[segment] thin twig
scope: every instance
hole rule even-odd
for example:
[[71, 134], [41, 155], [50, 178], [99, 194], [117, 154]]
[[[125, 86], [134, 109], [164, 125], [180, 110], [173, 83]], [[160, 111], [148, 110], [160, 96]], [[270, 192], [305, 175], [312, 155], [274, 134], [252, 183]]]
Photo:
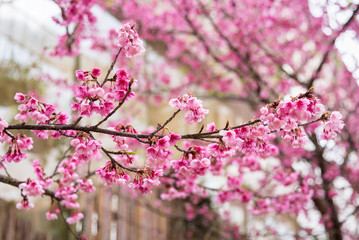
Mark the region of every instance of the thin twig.
[[117, 165], [123, 169], [128, 170], [128, 171], [137, 173], [142, 171], [141, 169], [133, 168], [129, 168], [124, 166], [120, 163], [116, 161], [104, 147], [101, 147], [101, 149], [107, 156], [108, 157], [110, 158], [111, 162]]
[[178, 110], [174, 112], [172, 116], [162, 125], [159, 125], [157, 129], [150, 134], [150, 138], [152, 137], [161, 130], [170, 122], [175, 118], [175, 117], [181, 110], [178, 109]]
[[118, 51], [115, 57], [115, 58], [111, 64], [110, 68], [108, 70], [103, 82], [100, 86], [101, 88], [108, 80], [108, 78], [110, 74], [113, 69], [118, 57], [121, 52], [123, 48], [121, 47]]
[[129, 87], [124, 97], [115, 109], [112, 110], [105, 118], [95, 125], [95, 127], [97, 127], [110, 118], [124, 103], [126, 99], [131, 92], [131, 87], [133, 83], [133, 80], [131, 80], [129, 84]]
[[3, 163], [4, 160], [0, 162], [0, 164], [4, 170], [7, 176], [11, 178], [11, 176], [7, 170], [4, 164]]

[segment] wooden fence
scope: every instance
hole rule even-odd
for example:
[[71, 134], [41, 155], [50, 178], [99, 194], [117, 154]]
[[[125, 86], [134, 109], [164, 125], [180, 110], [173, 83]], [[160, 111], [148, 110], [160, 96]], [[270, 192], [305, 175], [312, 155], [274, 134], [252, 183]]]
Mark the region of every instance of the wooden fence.
[[[181, 223], [184, 217], [179, 214], [175, 215], [168, 214], [166, 208], [173, 210], [179, 207], [169, 206], [165, 207], [157, 206], [158, 197], [156, 193], [140, 196], [137, 198], [131, 198], [131, 193], [119, 188], [112, 188], [98, 187], [94, 193], [81, 195], [79, 201], [85, 218], [78, 224], [74, 228], [79, 231], [89, 240], [162, 240], [169, 239], [174, 240], [181, 239], [184, 234]], [[41, 205], [29, 211], [20, 211], [15, 208], [15, 203], [6, 202], [0, 199], [0, 240], [35, 240], [72, 239], [73, 237], [65, 230], [63, 222], [60, 218], [55, 223], [47, 221], [44, 214], [47, 209], [38, 210]], [[57, 231], [64, 231], [60, 234], [53, 234]]]
[[85, 217], [83, 222], [82, 229], [83, 234], [90, 240], [110, 239], [117, 240], [148, 240], [167, 239], [167, 226], [169, 223], [169, 217], [164, 214], [161, 210], [155, 208], [153, 205], [156, 200], [155, 194], [142, 196], [135, 198], [131, 198], [129, 193], [120, 188], [116, 189], [104, 188], [97, 189], [98, 194], [88, 194], [81, 198], [81, 205], [84, 207], [83, 212]]
[[51, 240], [50, 234], [46, 233], [38, 232], [33, 230], [33, 225], [31, 221], [21, 218], [19, 212], [15, 207], [14, 203], [7, 202], [0, 199], [0, 239], [3, 240]]

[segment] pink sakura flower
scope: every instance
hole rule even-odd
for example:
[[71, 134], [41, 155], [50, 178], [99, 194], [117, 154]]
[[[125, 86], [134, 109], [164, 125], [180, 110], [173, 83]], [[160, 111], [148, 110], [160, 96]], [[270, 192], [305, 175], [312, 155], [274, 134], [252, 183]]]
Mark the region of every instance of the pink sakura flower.
[[133, 182], [128, 185], [129, 188], [140, 191], [142, 194], [151, 193], [152, 193], [151, 188], [152, 188], [159, 185], [160, 184], [159, 177], [163, 175], [163, 171], [162, 170], [158, 170], [154, 171], [154, 170], [147, 169], [142, 173], [137, 173]]
[[110, 99], [106, 99], [109, 95], [105, 93], [105, 91], [102, 87], [94, 86], [96, 85], [90, 86], [92, 87], [87, 86], [88, 82], [86, 79], [86, 82], [81, 85], [75, 87], [74, 91], [74, 95], [78, 102], [72, 102], [71, 105], [73, 111], [78, 111], [81, 116], [90, 116], [94, 113], [98, 113], [104, 116], [108, 115], [114, 107], [113, 103], [111, 102], [112, 98]]
[[253, 204], [249, 205], [248, 210], [254, 215], [258, 215], [270, 213], [270, 212], [274, 210], [271, 207], [271, 200], [267, 198], [264, 199], [260, 199]]
[[85, 73], [84, 71], [80, 70], [76, 70], [75, 72], [76, 78], [80, 81], [85, 81], [88, 74], [87, 72]]
[[169, 138], [169, 142], [170, 146], [174, 146], [178, 140], [179, 141], [181, 138], [181, 136], [173, 133], [170, 133]]
[[93, 68], [91, 71], [91, 75], [95, 78], [97, 78], [99, 75], [100, 77], [101, 71], [99, 68]]
[[84, 215], [80, 212], [76, 212], [66, 219], [66, 222], [69, 224], [74, 224], [78, 222], [79, 220], [83, 219]]
[[242, 175], [238, 177], [230, 176], [228, 176], [227, 185], [230, 189], [234, 189], [239, 188], [241, 184], [243, 179], [243, 175]]
[[63, 176], [60, 180], [61, 183], [63, 184], [68, 183], [78, 178], [79, 177], [75, 170], [82, 162], [82, 160], [78, 160], [77, 158], [66, 158], [68, 159], [64, 159], [60, 164], [57, 170], [57, 172], [62, 174]]
[[125, 184], [129, 181], [130, 177], [120, 168], [112, 163], [111, 161], [107, 161], [105, 166], [101, 168], [96, 170], [96, 175], [99, 175], [104, 182], [105, 186], [110, 186], [114, 184], [120, 186]]
[[2, 157], [5, 161], [9, 162], [9, 163], [13, 161], [13, 162], [17, 163], [26, 158], [26, 154], [22, 153], [20, 149], [15, 146], [15, 149], [13, 146], [15, 145], [12, 145], [12, 147], [10, 147], [7, 153]]
[[54, 106], [49, 104], [43, 103], [39, 101], [33, 97], [24, 95], [18, 92], [15, 96], [15, 100], [18, 102], [24, 102], [18, 106], [20, 113], [15, 116], [15, 119], [25, 123], [27, 122], [30, 117], [33, 120], [38, 123], [43, 123], [49, 120], [54, 112], [55, 110]]
[[296, 172], [286, 173], [282, 170], [277, 170], [279, 171], [274, 174], [273, 174], [272, 178], [283, 184], [284, 186], [288, 186], [296, 182], [299, 174]]
[[72, 140], [70, 144], [74, 147], [75, 147], [75, 151], [73, 155], [74, 158], [77, 158], [81, 160], [85, 160], [85, 161], [98, 156], [99, 154], [98, 150], [101, 149], [101, 142], [98, 141], [90, 138], [91, 137], [85, 136], [80, 136]]
[[201, 122], [206, 114], [208, 114], [209, 110], [203, 108], [202, 101], [193, 96], [189, 94], [185, 94], [181, 97], [176, 99], [172, 99], [169, 101], [169, 105], [174, 108], [176, 108], [180, 110], [185, 112], [184, 114], [185, 120], [189, 123], [194, 123]]
[[8, 127], [8, 123], [4, 120], [0, 118], [0, 135], [4, 130], [4, 129]]
[[193, 159], [190, 163], [190, 167], [192, 171], [192, 174], [199, 175], [204, 175], [209, 168], [211, 164], [211, 161], [207, 158], [204, 158], [200, 159]]
[[195, 207], [189, 203], [187, 203], [185, 204], [186, 216], [187, 220], [189, 221], [193, 220], [196, 216], [195, 209]]
[[145, 50], [142, 45], [143, 44], [141, 40], [139, 38], [137, 33], [134, 29], [134, 26], [131, 27], [129, 23], [125, 24], [119, 29], [118, 34], [116, 45], [122, 48], [125, 53], [126, 57], [131, 58], [136, 55], [140, 53], [145, 51]]
[[29, 180], [25, 182], [20, 184], [19, 187], [21, 189], [23, 194], [27, 196], [37, 196], [42, 194], [45, 192], [42, 186], [39, 182], [35, 181], [34, 181]]
[[78, 197], [76, 194], [70, 194], [63, 196], [63, 200], [61, 200], [60, 204], [64, 206], [68, 209], [76, 209], [80, 207], [79, 203], [77, 202], [76, 201]]
[[206, 129], [207, 132], [212, 132], [218, 130], [215, 126], [215, 124], [213, 121], [212, 123], [208, 123]]
[[164, 149], [163, 147], [156, 145], [153, 147], [151, 147], [147, 148], [146, 154], [147, 158], [146, 162], [146, 166], [156, 169], [161, 169], [166, 168], [167, 164], [171, 161], [173, 153], [173, 151], [168, 149]]
[[[118, 102], [123, 101], [123, 100], [127, 93], [129, 89], [130, 85], [133, 86], [136, 84], [137, 80], [133, 78], [130, 78], [126, 70], [127, 69], [121, 69], [116, 72], [115, 83], [116, 84], [111, 84], [111, 87], [110, 92], [107, 92], [104, 97], [105, 99]], [[129, 92], [125, 100], [132, 99], [135, 95], [133, 91]]]
[[22, 136], [18, 135], [17, 138], [18, 139], [13, 140], [10, 142], [11, 146], [10, 146], [8, 151], [2, 158], [8, 162], [12, 162], [13, 161], [17, 163], [26, 158], [26, 154], [22, 153], [21, 150], [28, 150], [32, 149], [32, 145], [33, 141], [32, 138], [27, 138], [26, 136]]
[[16, 208], [22, 210], [31, 210], [29, 209], [34, 208], [34, 204], [30, 202], [29, 202], [27, 198], [24, 198], [22, 201], [16, 204]]
[[25, 95], [21, 93], [16, 93], [14, 97], [15, 101], [18, 102], [24, 102], [26, 99], [26, 95]]
[[57, 214], [49, 210], [50, 211], [46, 212], [46, 216], [47, 220], [54, 220], [58, 218]]
[[306, 141], [305, 135], [299, 127], [299, 125], [319, 116], [325, 107], [316, 100], [317, 99], [311, 98], [306, 98], [302, 97], [291, 101], [281, 101], [276, 104], [269, 105], [261, 108], [261, 114], [260, 118], [263, 123], [267, 125], [270, 131], [281, 131], [282, 137], [291, 142], [293, 146], [298, 147], [303, 146]]
[[162, 200], [168, 200], [168, 201], [179, 198], [179, 199], [183, 199], [187, 197], [188, 195], [188, 194], [182, 191], [179, 191], [174, 188], [175, 187], [170, 187], [167, 193], [162, 193], [160, 197], [161, 197]]
[[321, 139], [328, 140], [333, 139], [337, 134], [337, 132], [341, 132], [344, 126], [344, 122], [340, 119], [342, 119], [342, 115], [337, 111], [333, 111], [335, 112], [332, 112], [328, 120], [328, 121], [325, 122], [323, 128], [323, 134], [321, 135]]
[[55, 197], [60, 198], [62, 199], [60, 203], [68, 209], [74, 209], [79, 208], [79, 203], [76, 202], [76, 201], [78, 197], [76, 193], [78, 190], [78, 188], [73, 184], [75, 183], [72, 183], [68, 185], [60, 185], [55, 191]]
[[79, 189], [84, 192], [91, 192], [95, 190], [95, 186], [94, 188], [93, 183], [91, 179], [81, 179], [76, 182], [79, 184]]
[[241, 138], [237, 137], [236, 133], [232, 130], [221, 130], [219, 133], [222, 137], [223, 142], [225, 143], [227, 147], [240, 148], [241, 148], [243, 141]]

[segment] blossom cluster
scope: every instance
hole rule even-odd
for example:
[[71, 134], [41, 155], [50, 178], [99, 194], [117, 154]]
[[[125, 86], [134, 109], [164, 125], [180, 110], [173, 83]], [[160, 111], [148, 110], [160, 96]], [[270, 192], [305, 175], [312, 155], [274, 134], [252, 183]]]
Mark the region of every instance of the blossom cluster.
[[145, 51], [145, 50], [142, 45], [144, 45], [143, 44], [139, 37], [137, 33], [134, 29], [134, 25], [132, 26], [126, 22], [119, 30], [117, 34], [117, 38], [115, 43], [117, 46], [122, 48], [122, 49], [125, 53], [126, 57], [131, 58], [136, 55]]
[[[73, 1], [65, 0], [56, 0], [55, 3], [60, 7], [61, 11], [61, 18], [53, 17], [53, 20], [59, 25], [68, 27], [72, 24], [77, 25], [74, 29], [72, 35], [67, 29], [67, 33], [59, 36], [57, 44], [54, 50], [51, 55], [60, 57], [67, 56], [73, 56], [79, 54], [79, 47], [81, 39], [89, 37], [87, 32], [95, 32], [94, 24], [97, 20], [95, 15], [92, 13], [91, 8], [96, 4], [96, 0]], [[85, 25], [89, 26], [91, 31], [86, 31]]]
[[201, 122], [203, 119], [205, 115], [209, 113], [209, 110], [203, 108], [202, 101], [191, 95], [193, 94], [184, 94], [184, 95], [176, 99], [171, 99], [169, 103], [170, 107], [176, 108], [182, 111], [184, 111], [184, 115], [185, 119], [188, 123], [194, 123]]
[[146, 151], [147, 160], [145, 165], [154, 169], [166, 169], [169, 167], [168, 165], [174, 152], [168, 148], [175, 145], [175, 143], [181, 138], [178, 134], [171, 133], [170, 135], [166, 136], [154, 141], [152, 145], [153, 146], [148, 147]]
[[7, 152], [2, 158], [4, 160], [8, 162], [13, 162], [17, 163], [26, 158], [26, 154], [21, 151], [25, 151], [30, 150], [33, 148], [33, 142], [32, 138], [28, 137], [19, 134], [16, 138], [11, 139], [7, 138], [8, 142], [9, 142], [10, 146]]
[[96, 175], [99, 175], [106, 186], [110, 186], [114, 184], [118, 185], [119, 186], [123, 185], [128, 182], [131, 178], [123, 171], [124, 170], [112, 162], [111, 161], [107, 161], [105, 166], [96, 170]]
[[[114, 107], [112, 102], [105, 93], [104, 89], [96, 84], [95, 80], [99, 74], [94, 69], [90, 72], [95, 72], [94, 76], [87, 71], [76, 70], [76, 76], [78, 80], [84, 82], [80, 85], [75, 86], [74, 92], [74, 96], [79, 101], [75, 102], [75, 100], [71, 105], [73, 111], [78, 111], [81, 116], [90, 116], [94, 113], [100, 114], [103, 116], [107, 116]], [[90, 75], [93, 78], [89, 78]]]
[[343, 129], [344, 125], [344, 123], [342, 120], [342, 115], [337, 111], [333, 111], [330, 115], [328, 120], [324, 123], [323, 129], [323, 133], [321, 136], [321, 138], [326, 140], [333, 139], [337, 134], [337, 132], [339, 132]]
[[114, 102], [119, 102], [128, 100], [133, 98], [136, 95], [129, 89], [135, 84], [135, 79], [129, 77], [129, 75], [125, 69], [121, 69], [117, 71], [115, 76], [111, 79], [104, 80], [111, 82], [110, 87], [104, 86], [104, 87], [98, 84], [97, 79], [101, 72], [99, 68], [95, 68], [90, 71], [85, 71], [77, 70], [76, 75], [77, 79], [83, 83], [80, 85], [76, 85], [74, 89], [74, 96], [76, 97], [77, 101], [72, 102], [71, 106], [73, 111], [78, 111], [81, 116], [90, 116], [94, 113], [97, 113], [103, 116], [107, 116], [114, 108]]

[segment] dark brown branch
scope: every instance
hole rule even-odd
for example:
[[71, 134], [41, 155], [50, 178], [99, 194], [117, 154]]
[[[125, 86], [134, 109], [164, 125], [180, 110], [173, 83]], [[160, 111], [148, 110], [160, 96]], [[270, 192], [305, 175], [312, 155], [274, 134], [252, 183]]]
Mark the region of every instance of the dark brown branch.
[[321, 171], [322, 187], [324, 191], [324, 199], [313, 198], [313, 201], [317, 208], [323, 216], [329, 213], [330, 219], [333, 225], [329, 228], [325, 223], [324, 225], [329, 236], [329, 240], [341, 240], [343, 239], [341, 227], [341, 222], [339, 221], [338, 212], [335, 203], [330, 195], [331, 185], [331, 181], [324, 176], [327, 171], [327, 164], [323, 156], [324, 150], [319, 144], [315, 136], [313, 134], [310, 138], [312, 142], [316, 148], [314, 154], [315, 157], [318, 162], [319, 167]]
[[[24, 181], [20, 181], [11, 177], [10, 177], [0, 174], [0, 182], [13, 186], [18, 188], [21, 183], [24, 183]], [[44, 189], [45, 193], [42, 195], [46, 195], [54, 199], [60, 200], [59, 198], [55, 197], [54, 192], [51, 191], [47, 189]]]

